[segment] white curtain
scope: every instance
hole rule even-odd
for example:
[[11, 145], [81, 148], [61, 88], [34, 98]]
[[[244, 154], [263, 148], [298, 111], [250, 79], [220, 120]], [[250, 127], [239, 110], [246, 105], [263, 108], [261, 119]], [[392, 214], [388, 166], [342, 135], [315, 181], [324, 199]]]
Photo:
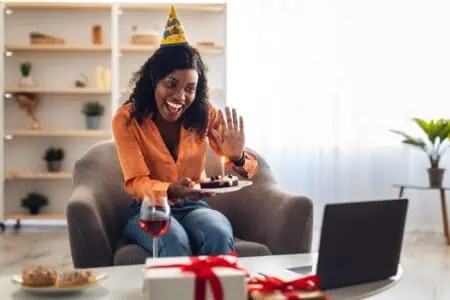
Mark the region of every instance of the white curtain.
[[[421, 133], [411, 121], [411, 117], [434, 118], [450, 116], [450, 2], [442, 0], [276, 0], [228, 0], [227, 46], [227, 101], [245, 117], [247, 145], [258, 151], [269, 163], [279, 183], [285, 190], [308, 196], [315, 203], [315, 226], [320, 226], [323, 207], [325, 203], [393, 198], [397, 196], [397, 190], [391, 186], [395, 183], [410, 183], [427, 184], [427, 158], [424, 154], [401, 144], [400, 137], [390, 133], [388, 129], [400, 129], [417, 135]], [[411, 199], [406, 226], [410, 230], [429, 230], [442, 231], [439, 196], [437, 191], [429, 192], [406, 191], [405, 196]], [[441, 164], [448, 169], [445, 182], [450, 185], [450, 153]]]

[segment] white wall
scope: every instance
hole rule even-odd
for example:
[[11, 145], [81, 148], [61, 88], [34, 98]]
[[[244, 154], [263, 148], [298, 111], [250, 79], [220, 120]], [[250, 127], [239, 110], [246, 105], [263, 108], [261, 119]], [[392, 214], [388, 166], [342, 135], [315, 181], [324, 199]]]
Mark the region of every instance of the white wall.
[[[353, 0], [307, 0], [289, 1], [251, 0], [245, 1], [229, 0], [228, 5], [228, 100], [245, 116], [248, 144], [267, 158], [282, 188], [311, 198], [315, 204], [315, 226], [321, 225], [322, 209], [326, 203], [365, 200], [397, 197], [397, 190], [392, 187], [393, 183], [412, 183], [427, 184], [426, 170], [428, 166], [425, 154], [401, 145], [400, 139], [387, 131], [392, 128], [418, 133], [410, 118], [416, 116], [427, 118], [441, 117], [448, 118], [450, 110], [450, 39], [446, 38], [450, 27], [450, 2], [441, 0], [424, 1], [390, 0], [363, 1]], [[437, 191], [427, 192], [408, 191], [405, 195], [411, 199], [408, 217], [408, 229], [443, 231], [439, 198]], [[448, 152], [442, 165], [450, 170], [450, 156]], [[445, 183], [450, 185], [450, 174], [447, 170]]]

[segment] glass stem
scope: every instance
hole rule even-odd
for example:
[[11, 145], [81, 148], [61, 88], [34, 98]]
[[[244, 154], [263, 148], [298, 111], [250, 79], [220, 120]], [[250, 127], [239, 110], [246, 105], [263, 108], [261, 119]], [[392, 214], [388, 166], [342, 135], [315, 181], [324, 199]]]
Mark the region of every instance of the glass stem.
[[158, 257], [157, 252], [157, 238], [153, 238], [153, 258], [157, 258]]

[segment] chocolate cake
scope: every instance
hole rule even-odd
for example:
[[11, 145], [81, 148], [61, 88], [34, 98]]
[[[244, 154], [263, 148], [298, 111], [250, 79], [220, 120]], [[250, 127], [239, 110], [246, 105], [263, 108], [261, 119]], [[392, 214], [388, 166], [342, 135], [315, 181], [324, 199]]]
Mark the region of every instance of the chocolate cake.
[[219, 175], [215, 176], [209, 177], [207, 181], [200, 183], [200, 187], [203, 188], [220, 188], [236, 186], [238, 185], [239, 180], [237, 176], [230, 175], [226, 175], [222, 177], [221, 175]]

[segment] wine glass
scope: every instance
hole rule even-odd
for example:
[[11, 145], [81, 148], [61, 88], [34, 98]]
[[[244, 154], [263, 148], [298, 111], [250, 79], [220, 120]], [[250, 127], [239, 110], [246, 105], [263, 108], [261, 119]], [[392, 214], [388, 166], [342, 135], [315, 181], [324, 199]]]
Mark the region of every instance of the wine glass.
[[159, 196], [153, 197], [144, 197], [141, 204], [140, 215], [140, 227], [146, 232], [153, 238], [153, 258], [156, 258], [158, 255], [157, 242], [157, 238], [158, 238], [167, 232], [170, 224], [171, 212], [170, 207], [167, 200], [167, 197]]

